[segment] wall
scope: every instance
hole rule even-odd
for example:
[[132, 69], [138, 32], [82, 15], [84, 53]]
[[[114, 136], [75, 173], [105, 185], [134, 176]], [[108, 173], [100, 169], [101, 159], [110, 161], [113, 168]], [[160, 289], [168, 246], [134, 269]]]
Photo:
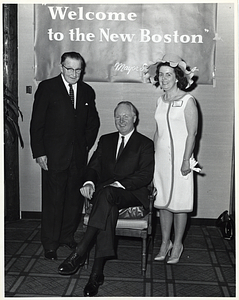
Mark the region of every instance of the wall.
[[[218, 32], [222, 39], [217, 42], [216, 59], [216, 86], [200, 85], [191, 93], [198, 99], [201, 115], [201, 124], [199, 147], [197, 158], [203, 168], [204, 176], [196, 176], [196, 199], [194, 216], [198, 218], [216, 218], [224, 209], [229, 209], [230, 197], [231, 171], [234, 106], [234, 9], [233, 4], [218, 4]], [[19, 104], [24, 116], [24, 121], [20, 123], [25, 143], [25, 148], [20, 150], [20, 181], [21, 211], [41, 211], [41, 194], [40, 169], [32, 158], [29, 143], [29, 125], [33, 100], [33, 94], [26, 93], [26, 86], [33, 86], [33, 93], [37, 87], [34, 81], [34, 21], [33, 17], [34, 9], [32, 4], [20, 5], [19, 6]], [[154, 116], [155, 105], [159, 91], [147, 84], [119, 83], [89, 83], [95, 89], [97, 96], [97, 106], [101, 120], [101, 126], [99, 135], [114, 130], [113, 111], [116, 104], [122, 100], [132, 101], [140, 111], [140, 121], [138, 130], [152, 138], [155, 129]]]

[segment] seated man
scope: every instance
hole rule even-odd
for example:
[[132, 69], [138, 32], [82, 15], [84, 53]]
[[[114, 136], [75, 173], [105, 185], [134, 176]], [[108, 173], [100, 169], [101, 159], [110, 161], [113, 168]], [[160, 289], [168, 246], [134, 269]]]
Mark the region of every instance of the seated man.
[[99, 286], [103, 284], [104, 278], [103, 269], [105, 258], [115, 256], [114, 243], [115, 229], [119, 213], [119, 209], [135, 206], [143, 206], [147, 209], [149, 205], [148, 192], [147, 186], [151, 182], [154, 168], [154, 150], [153, 141], [136, 131], [135, 125], [138, 117], [138, 113], [135, 107], [131, 102], [123, 101], [118, 104], [114, 111], [115, 125], [118, 131], [113, 133], [107, 134], [102, 136], [99, 141], [98, 146], [89, 163], [85, 176], [86, 182], [80, 190], [83, 196], [91, 200], [93, 205], [88, 224], [87, 229], [81, 241], [77, 246], [76, 251], [71, 254], [58, 268], [60, 275], [67, 275], [74, 274], [85, 262], [89, 244], [93, 241], [96, 241], [96, 249], [94, 262], [89, 280], [84, 289], [84, 296], [93, 296], [97, 294]]

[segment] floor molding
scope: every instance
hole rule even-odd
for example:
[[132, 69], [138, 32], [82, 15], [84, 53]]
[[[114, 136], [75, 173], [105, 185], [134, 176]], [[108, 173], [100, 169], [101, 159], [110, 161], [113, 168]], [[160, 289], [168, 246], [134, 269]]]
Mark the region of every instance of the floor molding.
[[[209, 218], [199, 218], [193, 217], [189, 219], [191, 221], [189, 221], [191, 225], [196, 225], [200, 226], [202, 225], [211, 226], [215, 226], [216, 220], [217, 219]], [[28, 220], [32, 219], [33, 220], [40, 220], [41, 218], [41, 212], [27, 211], [21, 211], [21, 219], [24, 220]]]

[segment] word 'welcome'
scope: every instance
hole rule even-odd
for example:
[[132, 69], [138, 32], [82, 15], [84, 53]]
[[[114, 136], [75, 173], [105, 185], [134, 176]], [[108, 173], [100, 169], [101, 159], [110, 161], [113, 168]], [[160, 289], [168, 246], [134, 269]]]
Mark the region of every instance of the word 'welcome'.
[[135, 21], [138, 15], [133, 12], [126, 13], [120, 12], [95, 12], [91, 11], [85, 12], [83, 7], [78, 7], [76, 11], [70, 10], [69, 11], [69, 7], [53, 6], [48, 6], [49, 11], [52, 19], [55, 20], [58, 18], [61, 20], [63, 20], [66, 18], [73, 21], [76, 20], [87, 20], [91, 21], [95, 19], [101, 21], [105, 20], [112, 21]]

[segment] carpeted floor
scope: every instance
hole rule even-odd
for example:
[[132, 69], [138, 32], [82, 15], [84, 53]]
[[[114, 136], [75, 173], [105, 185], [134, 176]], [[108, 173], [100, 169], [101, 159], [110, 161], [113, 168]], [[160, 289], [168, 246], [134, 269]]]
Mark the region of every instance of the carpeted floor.
[[[157, 262], [153, 260], [159, 249], [161, 237], [159, 224], [157, 225], [154, 241], [154, 246], [149, 248], [149, 254], [146, 275], [142, 277], [140, 264], [141, 252], [141, 239], [118, 238], [118, 259], [110, 260], [106, 263], [104, 271], [105, 281], [99, 290], [98, 297], [140, 297], [144, 296], [151, 297], [235, 297], [236, 290], [235, 275], [235, 241], [224, 240], [221, 236], [219, 229], [213, 226], [190, 226], [184, 244], [184, 250], [180, 262], [176, 265], [168, 265], [164, 262]], [[5, 297], [82, 297], [84, 287], [88, 280], [92, 265], [94, 250], [91, 251], [89, 269], [82, 268], [75, 274], [71, 276], [60, 276], [57, 271], [58, 265], [72, 252], [66, 248], [62, 247], [58, 249], [58, 261], [54, 262], [45, 260], [43, 256], [43, 249], [40, 242], [40, 220], [20, 220], [15, 222], [9, 222], [5, 224]], [[79, 240], [83, 232], [82, 226], [80, 224], [75, 240]]]

